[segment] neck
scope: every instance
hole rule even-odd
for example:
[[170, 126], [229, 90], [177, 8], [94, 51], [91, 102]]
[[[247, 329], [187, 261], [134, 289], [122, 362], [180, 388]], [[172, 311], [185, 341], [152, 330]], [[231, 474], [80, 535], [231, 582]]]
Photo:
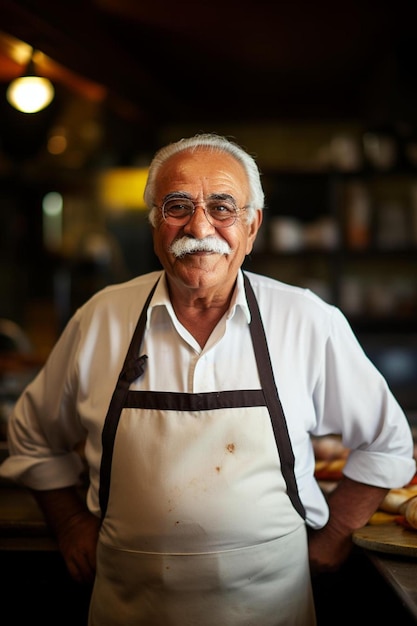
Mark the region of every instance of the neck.
[[187, 292], [186, 294], [170, 289], [170, 294], [171, 300], [176, 316], [181, 323], [190, 333], [194, 337], [201, 347], [203, 348], [217, 324], [229, 308], [232, 297], [233, 290], [226, 294], [210, 294]]

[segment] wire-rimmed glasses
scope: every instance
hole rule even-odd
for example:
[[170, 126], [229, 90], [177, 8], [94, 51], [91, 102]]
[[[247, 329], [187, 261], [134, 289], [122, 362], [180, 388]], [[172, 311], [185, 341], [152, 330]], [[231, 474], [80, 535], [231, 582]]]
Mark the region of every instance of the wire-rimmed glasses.
[[236, 221], [240, 213], [246, 209], [246, 207], [238, 208], [231, 197], [214, 197], [210, 198], [204, 203], [199, 202], [195, 203], [190, 198], [178, 197], [169, 197], [163, 204], [161, 208], [163, 218], [167, 224], [175, 226], [183, 226], [187, 224], [196, 210], [198, 206], [202, 206], [209, 223], [216, 228], [227, 228], [233, 225]]

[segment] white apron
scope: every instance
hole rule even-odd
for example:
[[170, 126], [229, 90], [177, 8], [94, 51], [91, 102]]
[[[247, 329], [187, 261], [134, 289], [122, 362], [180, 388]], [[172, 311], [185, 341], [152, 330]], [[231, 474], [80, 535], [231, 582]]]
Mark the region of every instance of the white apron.
[[103, 516], [97, 552], [97, 572], [90, 607], [89, 626], [315, 626], [315, 618], [309, 571], [307, 541], [303, 507], [299, 499], [294, 474], [294, 461], [285, 421], [275, 386], [260, 315], [249, 281], [245, 275], [245, 286], [252, 317], [251, 332], [263, 389], [190, 394], [129, 390], [130, 383], [140, 376], [147, 358], [138, 356], [145, 325], [146, 313], [153, 291], [143, 309], [110, 405], [103, 431], [103, 454], [100, 477], [100, 502]]

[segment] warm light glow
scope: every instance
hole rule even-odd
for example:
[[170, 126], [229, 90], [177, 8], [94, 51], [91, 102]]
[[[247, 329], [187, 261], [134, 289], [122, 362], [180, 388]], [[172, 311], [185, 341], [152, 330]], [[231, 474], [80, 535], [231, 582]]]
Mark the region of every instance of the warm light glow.
[[135, 209], [142, 210], [146, 209], [143, 196], [148, 173], [148, 168], [115, 168], [104, 173], [99, 177], [98, 184], [98, 193], [99, 199], [106, 209], [113, 210]]
[[7, 98], [10, 104], [19, 111], [26, 113], [35, 113], [47, 107], [51, 102], [54, 96], [54, 89], [50, 81], [44, 77], [30, 76], [26, 76], [15, 79], [10, 84], [7, 91]]
[[48, 140], [47, 145], [48, 152], [51, 154], [58, 155], [64, 153], [67, 148], [68, 143], [66, 138], [64, 134], [56, 134], [51, 136]]

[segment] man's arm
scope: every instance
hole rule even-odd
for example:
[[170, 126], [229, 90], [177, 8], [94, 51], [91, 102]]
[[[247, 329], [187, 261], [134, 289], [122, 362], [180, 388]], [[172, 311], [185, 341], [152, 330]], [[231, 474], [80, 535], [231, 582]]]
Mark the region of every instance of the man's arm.
[[311, 530], [309, 534], [309, 551], [311, 571], [313, 575], [328, 572], [336, 571], [348, 557], [352, 548], [352, 533], [366, 524], [372, 515], [377, 509], [388, 491], [388, 489], [366, 485], [344, 477], [333, 492], [328, 496], [328, 501], [330, 512], [329, 520], [325, 527], [319, 530]]
[[44, 515], [48, 525], [57, 539], [59, 548], [66, 563], [67, 568], [70, 574], [77, 582], [90, 584], [94, 581], [96, 562], [96, 548], [100, 524], [100, 520], [88, 510], [82, 498], [75, 487], [43, 491], [31, 491]]

